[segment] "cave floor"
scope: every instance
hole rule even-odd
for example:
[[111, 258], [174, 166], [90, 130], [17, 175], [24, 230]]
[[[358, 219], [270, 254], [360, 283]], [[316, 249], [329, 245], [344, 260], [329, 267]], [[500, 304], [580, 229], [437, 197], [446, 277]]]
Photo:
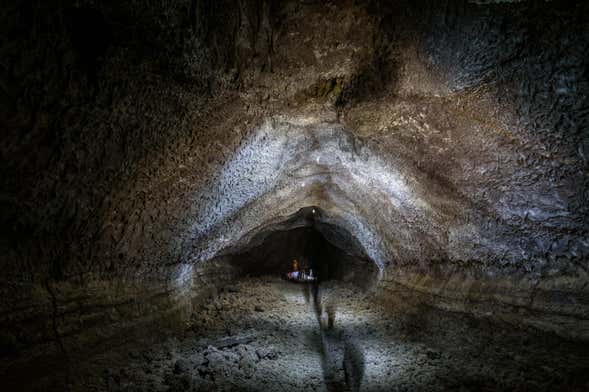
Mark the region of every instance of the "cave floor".
[[[395, 312], [395, 305], [378, 303], [354, 286], [338, 283], [323, 284], [315, 302], [311, 286], [286, 282], [273, 277], [263, 278], [246, 278], [229, 287], [195, 311], [186, 336], [181, 339], [173, 338], [151, 347], [130, 351], [125, 365], [102, 371], [96, 384], [84, 386], [89, 390], [132, 391], [229, 391], [237, 390], [270, 391], [396, 391], [563, 390], [589, 390], [589, 351], [587, 345], [562, 340], [554, 336], [516, 329], [506, 324], [499, 324], [425, 307], [404, 308]], [[318, 308], [334, 309], [334, 327], [329, 329], [325, 310], [318, 318]]]

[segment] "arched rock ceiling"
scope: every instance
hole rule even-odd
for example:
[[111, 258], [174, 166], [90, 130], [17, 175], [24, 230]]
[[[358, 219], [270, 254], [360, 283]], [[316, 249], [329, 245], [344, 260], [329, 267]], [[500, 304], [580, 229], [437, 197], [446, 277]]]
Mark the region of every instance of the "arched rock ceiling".
[[[565, 271], [585, 268], [589, 252], [587, 209], [588, 116], [587, 111], [587, 6], [549, 3], [485, 4], [452, 1], [442, 6], [416, 2], [249, 2], [164, 2], [148, 7], [88, 5], [105, 20], [96, 26], [110, 29], [97, 55], [81, 52], [69, 35], [73, 27], [56, 23], [46, 35], [17, 35], [22, 42], [3, 49], [9, 59], [41, 58], [40, 63], [66, 64], [70, 74], [49, 66], [34, 74], [23, 59], [7, 67], [16, 82], [2, 90], [12, 103], [6, 121], [9, 138], [2, 145], [10, 180], [4, 180], [3, 215], [12, 222], [6, 254], [23, 260], [23, 271], [39, 260], [73, 275], [90, 271], [103, 273], [202, 261], [245, 244], [259, 231], [281, 221], [305, 206], [319, 206], [326, 218], [349, 230], [379, 267], [437, 263], [470, 263], [495, 268]], [[35, 24], [63, 12], [58, 8], [37, 10]], [[45, 40], [57, 43], [43, 52], [38, 48]], [[34, 145], [43, 147], [32, 156], [25, 153]], [[48, 92], [36, 96], [40, 84]]]
[[[198, 195], [195, 204], [201, 206], [193, 219], [195, 224], [191, 227], [187, 254], [199, 261], [209, 259], [220, 249], [239, 240], [245, 235], [276, 220], [290, 215], [303, 206], [317, 205], [355, 235], [373, 259], [381, 266], [391, 260], [430, 254], [435, 258], [436, 252], [445, 251], [444, 214], [450, 212], [452, 202], [447, 195], [428, 193], [414, 176], [402, 167], [396, 167], [384, 157], [378, 147], [360, 139], [339, 124], [333, 123], [318, 123], [309, 118], [285, 120], [270, 120], [254, 131], [222, 169], [211, 187]], [[394, 226], [394, 233], [390, 233], [390, 226]]]
[[[571, 214], [563, 197], [551, 184], [549, 179], [525, 182], [525, 174], [512, 167], [503, 178], [497, 178], [497, 159], [514, 159], [515, 151], [501, 150], [496, 140], [484, 140], [478, 132], [452, 138], [453, 129], [436, 129], [426, 122], [398, 127], [401, 132], [417, 135], [443, 133], [431, 148], [441, 151], [483, 144], [484, 151], [473, 149], [468, 152], [477, 158], [455, 156], [449, 161], [441, 159], [433, 175], [423, 171], [415, 161], [424, 157], [408, 160], [408, 146], [399, 145], [398, 138], [362, 137], [338, 122], [323, 122], [313, 117], [276, 117], [268, 119], [251, 132], [229, 156], [207, 185], [186, 193], [191, 208], [183, 212], [183, 218], [191, 223], [182, 237], [181, 256], [184, 261], [205, 261], [226, 249], [245, 244], [259, 231], [288, 217], [304, 206], [317, 205], [325, 212], [326, 217], [355, 235], [370, 257], [381, 267], [393, 263], [425, 263], [447, 261], [508, 264], [533, 269], [535, 263], [546, 262], [542, 259], [555, 240], [553, 226]], [[569, 237], [569, 246], [584, 248], [584, 239]], [[497, 182], [506, 184], [496, 199], [486, 196], [494, 193]]]

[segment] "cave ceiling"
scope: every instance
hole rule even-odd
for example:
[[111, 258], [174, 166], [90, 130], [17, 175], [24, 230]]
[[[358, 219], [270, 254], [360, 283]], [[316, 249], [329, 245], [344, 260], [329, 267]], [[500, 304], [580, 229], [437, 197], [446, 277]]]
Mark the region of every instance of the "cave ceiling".
[[[20, 44], [1, 49], [17, 60], [3, 65], [2, 72], [12, 73], [14, 83], [2, 87], [7, 110], [3, 120], [9, 136], [1, 144], [8, 176], [3, 180], [2, 208], [6, 223], [6, 258], [19, 254], [30, 262], [9, 267], [14, 274], [32, 273], [29, 266], [42, 259], [65, 274], [119, 272], [123, 263], [156, 269], [161, 265], [202, 262], [247, 244], [258, 233], [286, 221], [304, 207], [317, 206], [324, 222], [345, 229], [379, 267], [440, 263], [472, 264], [491, 269], [577, 271], [588, 257], [588, 102], [586, 5], [517, 3], [482, 4], [454, 2], [425, 9], [417, 2], [175, 2], [168, 1], [146, 7], [93, 5], [66, 10], [38, 5], [11, 9], [18, 22], [2, 27], [8, 36], [24, 29]], [[35, 73], [26, 58], [35, 58], [47, 65]], [[87, 39], [90, 28], [102, 30], [101, 39]], [[48, 22], [57, 15], [60, 22], [52, 25]], [[32, 155], [31, 146], [43, 147]]]

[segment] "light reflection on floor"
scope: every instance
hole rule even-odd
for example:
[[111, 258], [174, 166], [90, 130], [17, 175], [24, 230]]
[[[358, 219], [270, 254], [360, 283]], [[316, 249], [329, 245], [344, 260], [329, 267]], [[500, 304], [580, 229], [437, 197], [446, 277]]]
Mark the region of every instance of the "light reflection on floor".
[[[282, 281], [274, 278], [253, 279], [249, 278], [235, 284], [233, 290], [223, 292], [195, 312], [191, 327], [196, 335], [151, 351], [149, 364], [139, 361], [132, 363], [118, 375], [121, 385], [139, 385], [141, 390], [174, 392], [185, 390], [187, 383], [197, 390], [300, 391], [348, 391], [357, 375], [361, 376], [360, 391], [378, 391], [513, 390], [573, 390], [586, 381], [580, 369], [589, 369], [584, 348], [544, 336], [531, 340], [527, 331], [514, 331], [512, 327], [473, 321], [460, 315], [450, 314], [431, 308], [397, 311], [385, 309], [357, 288], [340, 284], [325, 284], [319, 289], [321, 314], [318, 319], [316, 303], [309, 286]], [[220, 339], [252, 335], [252, 341], [214, 351], [223, 355], [213, 362], [206, 349]], [[175, 362], [184, 359], [191, 364], [186, 374], [175, 374]], [[335, 308], [334, 329], [326, 329], [326, 312], [329, 307]], [[270, 359], [257, 354], [261, 351], [275, 353]]]

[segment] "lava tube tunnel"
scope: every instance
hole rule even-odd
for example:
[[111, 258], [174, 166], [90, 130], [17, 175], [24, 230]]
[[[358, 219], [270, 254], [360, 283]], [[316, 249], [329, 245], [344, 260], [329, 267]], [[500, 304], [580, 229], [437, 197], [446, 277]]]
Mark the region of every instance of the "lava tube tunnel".
[[589, 3], [584, 1], [425, 0], [164, 0], [158, 1], [6, 0], [0, 16], [0, 391], [156, 391], [588, 391], [589, 385]]

